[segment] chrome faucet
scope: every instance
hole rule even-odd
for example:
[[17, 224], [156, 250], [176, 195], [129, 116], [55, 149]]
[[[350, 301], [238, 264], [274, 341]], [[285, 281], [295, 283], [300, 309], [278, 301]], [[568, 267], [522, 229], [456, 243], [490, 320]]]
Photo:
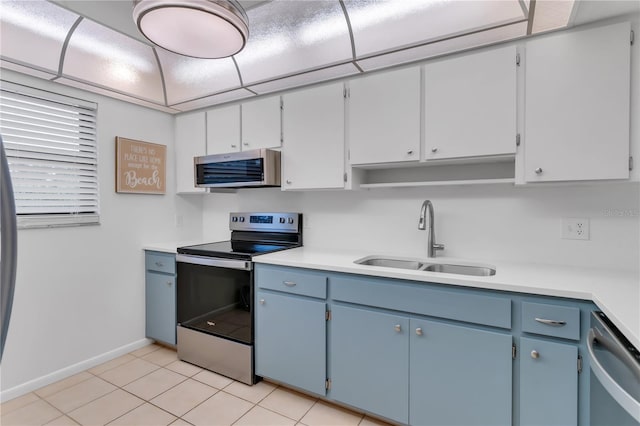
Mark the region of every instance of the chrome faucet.
[[[435, 257], [435, 250], [442, 250], [446, 247], [442, 244], [435, 244], [434, 217], [434, 213], [433, 206], [430, 200], [425, 200], [422, 205], [419, 218], [418, 229], [421, 230], [427, 230], [427, 257]], [[429, 223], [428, 229], [426, 225], [426, 220], [427, 211], [428, 211]]]

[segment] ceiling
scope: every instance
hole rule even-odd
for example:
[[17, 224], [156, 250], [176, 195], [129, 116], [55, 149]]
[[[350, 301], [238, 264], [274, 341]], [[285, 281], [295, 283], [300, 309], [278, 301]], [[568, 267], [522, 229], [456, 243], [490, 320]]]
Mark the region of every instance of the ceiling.
[[375, 70], [579, 24], [640, 10], [640, 1], [539, 0], [271, 0], [240, 0], [249, 17], [250, 37], [245, 49], [232, 57], [220, 59], [197, 59], [180, 56], [152, 45], [137, 31], [132, 18], [133, 2], [128, 0], [3, 0], [0, 4], [0, 66], [83, 89], [169, 112], [181, 112]]

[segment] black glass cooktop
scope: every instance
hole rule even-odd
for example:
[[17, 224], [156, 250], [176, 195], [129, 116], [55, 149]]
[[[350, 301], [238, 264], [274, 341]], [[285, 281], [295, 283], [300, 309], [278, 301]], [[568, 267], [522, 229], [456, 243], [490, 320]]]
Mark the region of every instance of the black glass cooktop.
[[297, 244], [278, 244], [247, 241], [222, 241], [210, 243], [181, 247], [177, 249], [178, 253], [183, 254], [211, 257], [217, 257], [239, 259], [249, 259], [253, 256], [292, 248], [300, 246]]

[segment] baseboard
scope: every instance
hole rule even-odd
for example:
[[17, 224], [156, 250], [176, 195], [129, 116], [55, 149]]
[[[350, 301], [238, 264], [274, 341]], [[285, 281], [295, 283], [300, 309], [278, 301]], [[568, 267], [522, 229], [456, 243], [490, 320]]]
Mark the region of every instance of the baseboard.
[[15, 398], [50, 384], [86, 370], [115, 358], [153, 343], [153, 340], [145, 338], [123, 346], [113, 350], [50, 373], [6, 390], [0, 391], [0, 402], [4, 402]]

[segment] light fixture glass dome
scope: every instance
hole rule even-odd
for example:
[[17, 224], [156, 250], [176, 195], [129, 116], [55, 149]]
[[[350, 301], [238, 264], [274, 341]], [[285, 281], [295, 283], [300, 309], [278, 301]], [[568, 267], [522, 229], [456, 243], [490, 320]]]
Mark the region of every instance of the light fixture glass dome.
[[178, 54], [198, 58], [221, 58], [234, 55], [244, 48], [248, 38], [248, 19], [241, 5], [233, 0], [134, 0], [133, 18], [142, 34], [153, 43], [165, 49]]

